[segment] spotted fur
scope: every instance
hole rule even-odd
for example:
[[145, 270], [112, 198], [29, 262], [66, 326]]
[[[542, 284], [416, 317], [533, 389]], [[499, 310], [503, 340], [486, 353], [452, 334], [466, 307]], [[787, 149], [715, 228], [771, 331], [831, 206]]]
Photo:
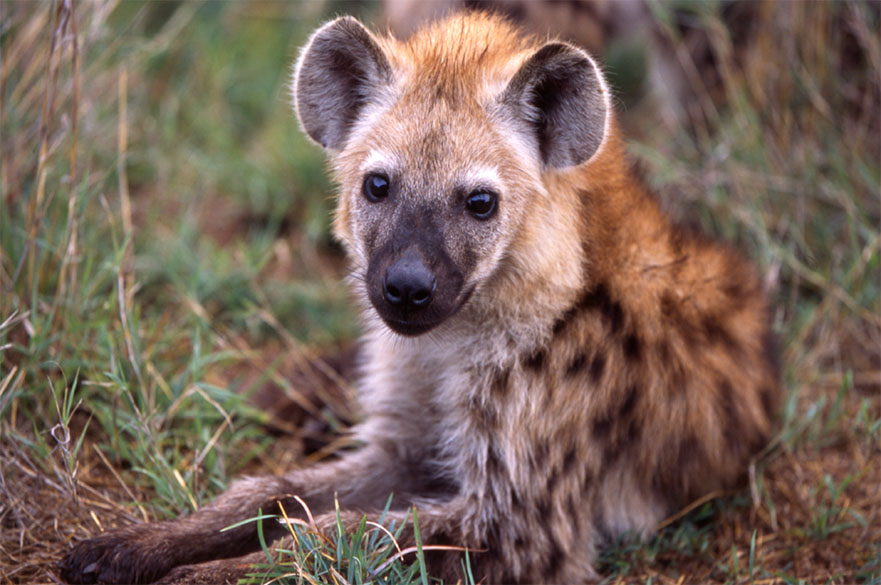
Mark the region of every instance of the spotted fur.
[[[574, 582], [591, 576], [597, 548], [626, 532], [647, 534], [664, 518], [705, 493], [734, 486], [769, 435], [779, 392], [766, 301], [754, 269], [735, 250], [673, 225], [629, 169], [602, 71], [586, 53], [568, 44], [524, 36], [500, 18], [477, 13], [455, 16], [420, 31], [405, 42], [373, 35], [352, 18], [339, 18], [318, 30], [304, 50], [295, 73], [294, 96], [304, 130], [327, 150], [341, 189], [333, 228], [351, 256], [354, 291], [363, 308], [365, 332], [360, 389], [365, 418], [355, 432], [364, 446], [336, 461], [276, 478], [247, 478], [193, 516], [160, 525], [135, 526], [78, 544], [62, 565], [70, 581], [196, 582], [230, 578], [248, 557], [200, 565], [194, 563], [241, 554], [259, 546], [249, 525], [221, 534], [218, 529], [283, 503], [289, 515], [300, 509], [291, 497], [301, 496], [324, 525], [333, 526], [332, 499], [336, 492], [347, 523], [380, 509], [391, 492], [401, 520], [407, 505], [417, 505], [424, 541], [485, 551], [474, 555], [477, 576], [491, 582]], [[438, 277], [436, 298], [424, 315], [393, 314], [376, 291], [383, 273], [407, 248]], [[465, 212], [462, 198], [477, 188], [498, 193], [498, 209], [490, 219], [479, 222]], [[362, 193], [366, 172], [389, 177], [389, 194], [381, 202], [369, 202]], [[428, 557], [435, 574], [456, 579], [459, 560], [448, 554]]]

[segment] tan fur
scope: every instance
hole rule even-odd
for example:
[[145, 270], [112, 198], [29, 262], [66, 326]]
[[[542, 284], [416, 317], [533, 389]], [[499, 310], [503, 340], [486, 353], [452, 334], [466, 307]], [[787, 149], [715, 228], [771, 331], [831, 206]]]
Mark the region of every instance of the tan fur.
[[[366, 418], [356, 431], [366, 447], [336, 462], [279, 478], [247, 479], [198, 514], [161, 527], [139, 526], [80, 545], [66, 562], [68, 567], [94, 559], [126, 566], [106, 573], [112, 578], [151, 580], [179, 565], [241, 553], [255, 544], [247, 529], [215, 538], [218, 529], [283, 501], [288, 512], [297, 510], [290, 496], [301, 495], [317, 514], [330, 509], [332, 493], [337, 492], [346, 522], [357, 523], [363, 511], [378, 510], [393, 491], [400, 520], [408, 503], [418, 505], [423, 538], [430, 543], [465, 545], [485, 552], [473, 555], [477, 576], [491, 582], [574, 582], [595, 574], [592, 565], [598, 547], [625, 532], [650, 533], [660, 520], [704, 493], [733, 486], [769, 435], [778, 391], [764, 297], [755, 271], [734, 251], [671, 225], [654, 199], [631, 174], [604, 83], [600, 90], [607, 112], [600, 146], [588, 161], [575, 167], [550, 168], [537, 157], [536, 146], [499, 104], [498, 97], [543, 42], [522, 35], [497, 17], [475, 14], [454, 17], [419, 32], [406, 42], [374, 38], [391, 67], [391, 80], [358, 115], [344, 141], [328, 149], [340, 190], [334, 229], [351, 254], [354, 290], [364, 305], [365, 333], [360, 391]], [[391, 332], [372, 306], [362, 284], [373, 254], [370, 239], [395, 241], [395, 227], [427, 216], [399, 217], [415, 204], [443, 228], [445, 250], [459, 264], [477, 255], [462, 287], [474, 292], [452, 315], [425, 334], [407, 338]], [[458, 215], [448, 193], [457, 183], [487, 181], [500, 192], [498, 215], [483, 224]], [[395, 202], [366, 203], [361, 191], [365, 173], [380, 170], [400, 178], [401, 192]], [[178, 568], [165, 581], [196, 582], [209, 576], [227, 579], [237, 560]], [[180, 553], [157, 569], [149, 553], [186, 541], [211, 541], [199, 552]], [[429, 557], [434, 573], [455, 580], [459, 566], [456, 557]], [[68, 569], [67, 578], [84, 578], [75, 569]]]

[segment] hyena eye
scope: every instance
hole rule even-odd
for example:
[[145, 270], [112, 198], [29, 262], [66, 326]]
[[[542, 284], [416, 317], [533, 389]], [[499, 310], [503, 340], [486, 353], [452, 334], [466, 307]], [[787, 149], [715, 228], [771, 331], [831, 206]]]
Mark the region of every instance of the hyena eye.
[[495, 193], [488, 191], [474, 191], [466, 198], [466, 208], [469, 213], [477, 219], [482, 220], [489, 219], [494, 213], [496, 209], [496, 203], [497, 197]]
[[372, 202], [378, 202], [386, 198], [389, 192], [389, 180], [386, 175], [378, 173], [370, 173], [365, 178], [363, 186], [363, 192], [366, 198]]

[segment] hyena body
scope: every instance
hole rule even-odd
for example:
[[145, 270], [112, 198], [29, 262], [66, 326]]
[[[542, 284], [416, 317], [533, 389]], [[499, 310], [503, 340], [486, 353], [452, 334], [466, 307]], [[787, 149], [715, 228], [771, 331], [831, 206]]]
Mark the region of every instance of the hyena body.
[[[403, 520], [406, 506], [416, 505], [425, 542], [471, 546], [478, 575], [492, 582], [578, 581], [592, 576], [596, 547], [625, 532], [646, 533], [667, 515], [701, 495], [733, 485], [767, 438], [778, 390], [765, 302], [757, 275], [736, 252], [674, 227], [629, 171], [601, 72], [585, 53], [567, 44], [527, 39], [495, 16], [460, 15], [421, 31], [406, 43], [375, 37], [351, 18], [338, 19], [319, 29], [304, 50], [295, 75], [294, 94], [303, 129], [328, 151], [341, 189], [334, 228], [352, 258], [354, 290], [364, 306], [366, 330], [360, 391], [366, 420], [356, 429], [364, 447], [336, 461], [280, 477], [244, 479], [206, 508], [176, 521], [130, 527], [78, 544], [62, 563], [63, 574], [72, 581], [211, 581], [238, 576], [257, 542], [253, 525], [221, 533], [218, 529], [283, 504], [288, 515], [301, 509], [292, 496], [302, 496], [322, 525], [331, 525], [334, 493], [349, 524], [379, 510], [393, 492], [396, 514]], [[457, 558], [430, 556], [436, 574], [452, 577], [459, 567]]]

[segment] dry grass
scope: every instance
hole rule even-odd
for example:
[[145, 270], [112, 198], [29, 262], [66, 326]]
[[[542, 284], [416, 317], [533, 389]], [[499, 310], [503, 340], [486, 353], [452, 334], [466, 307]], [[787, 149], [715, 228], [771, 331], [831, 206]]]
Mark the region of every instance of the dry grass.
[[[301, 35], [321, 13], [300, 17], [310, 5], [141, 5], [0, 3], [0, 161], [0, 583], [57, 582], [53, 566], [73, 541], [119, 525], [171, 516], [190, 510], [219, 492], [231, 476], [247, 471], [276, 473], [327, 455], [353, 415], [348, 383], [313, 361], [314, 354], [349, 344], [354, 334], [339, 283], [340, 256], [326, 241], [327, 185], [316, 177], [320, 156], [298, 142], [282, 96], [257, 106], [247, 100], [255, 80], [229, 80], [231, 67], [258, 67], [240, 55], [278, 50], [266, 38], [295, 24]], [[754, 4], [748, 31], [730, 25], [712, 5], [693, 11], [683, 29], [660, 4], [657, 22], [686, 70], [712, 67], [713, 75], [694, 77], [688, 132], [674, 127], [644, 135], [633, 147], [672, 213], [736, 242], [759, 261], [776, 295], [775, 325], [783, 340], [788, 397], [778, 437], [754, 468], [744, 490], [699, 503], [666, 523], [658, 537], [646, 543], [624, 541], [601, 558], [610, 583], [881, 583], [881, 164], [881, 45], [877, 5]], [[243, 397], [285, 407], [276, 421]], [[254, 119], [247, 125], [223, 109], [230, 102]], [[661, 122], [630, 119], [630, 126], [654, 127]], [[292, 189], [288, 207], [273, 202]], [[233, 33], [251, 28], [255, 36], [239, 38]]]

